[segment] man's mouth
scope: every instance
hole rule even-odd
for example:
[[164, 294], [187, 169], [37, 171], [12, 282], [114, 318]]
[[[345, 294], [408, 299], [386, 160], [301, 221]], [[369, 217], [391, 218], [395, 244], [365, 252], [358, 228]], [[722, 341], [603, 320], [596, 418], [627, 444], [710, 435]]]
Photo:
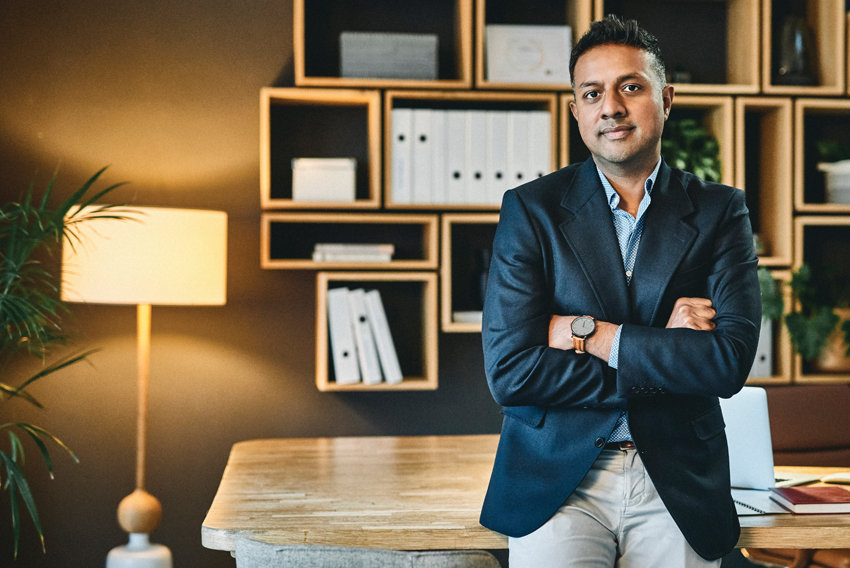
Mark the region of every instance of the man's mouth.
[[624, 138], [628, 133], [634, 129], [634, 127], [629, 125], [616, 125], [618, 126], [607, 127], [602, 130], [600, 134], [610, 140], [615, 140]]

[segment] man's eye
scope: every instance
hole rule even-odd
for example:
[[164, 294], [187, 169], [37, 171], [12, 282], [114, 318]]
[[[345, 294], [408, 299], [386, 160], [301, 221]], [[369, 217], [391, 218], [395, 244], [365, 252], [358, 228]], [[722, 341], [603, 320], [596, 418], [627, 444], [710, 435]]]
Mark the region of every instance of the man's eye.
[[584, 94], [584, 98], [588, 99], [592, 99], [597, 97], [598, 96], [598, 92], [594, 91], [590, 91]]
[[634, 92], [640, 89], [639, 85], [629, 84], [624, 86], [624, 90], [627, 92]]

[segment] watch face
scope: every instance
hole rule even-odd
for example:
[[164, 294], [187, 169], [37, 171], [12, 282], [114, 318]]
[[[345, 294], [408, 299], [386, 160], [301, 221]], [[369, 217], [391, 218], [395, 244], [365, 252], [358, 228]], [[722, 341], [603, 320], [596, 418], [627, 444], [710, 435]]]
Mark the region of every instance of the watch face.
[[580, 337], [586, 337], [594, 331], [595, 327], [595, 322], [589, 317], [582, 316], [573, 320], [571, 327], [573, 335]]

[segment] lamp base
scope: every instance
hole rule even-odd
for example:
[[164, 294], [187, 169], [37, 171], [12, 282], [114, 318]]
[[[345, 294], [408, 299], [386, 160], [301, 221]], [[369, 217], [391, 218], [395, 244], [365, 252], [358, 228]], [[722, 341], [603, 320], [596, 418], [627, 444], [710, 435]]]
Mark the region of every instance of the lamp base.
[[129, 544], [113, 548], [108, 554], [106, 561], [106, 568], [173, 568], [173, 564], [171, 552], [168, 548], [162, 545], [150, 543], [148, 534], [140, 533], [129, 533]]

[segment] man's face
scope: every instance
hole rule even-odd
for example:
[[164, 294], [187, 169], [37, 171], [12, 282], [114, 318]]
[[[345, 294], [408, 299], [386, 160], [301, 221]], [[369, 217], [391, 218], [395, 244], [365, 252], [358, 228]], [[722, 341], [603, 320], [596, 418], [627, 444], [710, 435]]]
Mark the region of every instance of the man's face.
[[575, 100], [570, 105], [582, 138], [600, 167], [611, 166], [619, 169], [642, 168], [655, 164], [660, 151], [661, 134], [672, 103], [673, 91], [672, 86], [662, 86], [652, 68], [653, 55], [634, 47], [615, 44], [607, 44], [592, 48], [580, 56], [574, 68]]

